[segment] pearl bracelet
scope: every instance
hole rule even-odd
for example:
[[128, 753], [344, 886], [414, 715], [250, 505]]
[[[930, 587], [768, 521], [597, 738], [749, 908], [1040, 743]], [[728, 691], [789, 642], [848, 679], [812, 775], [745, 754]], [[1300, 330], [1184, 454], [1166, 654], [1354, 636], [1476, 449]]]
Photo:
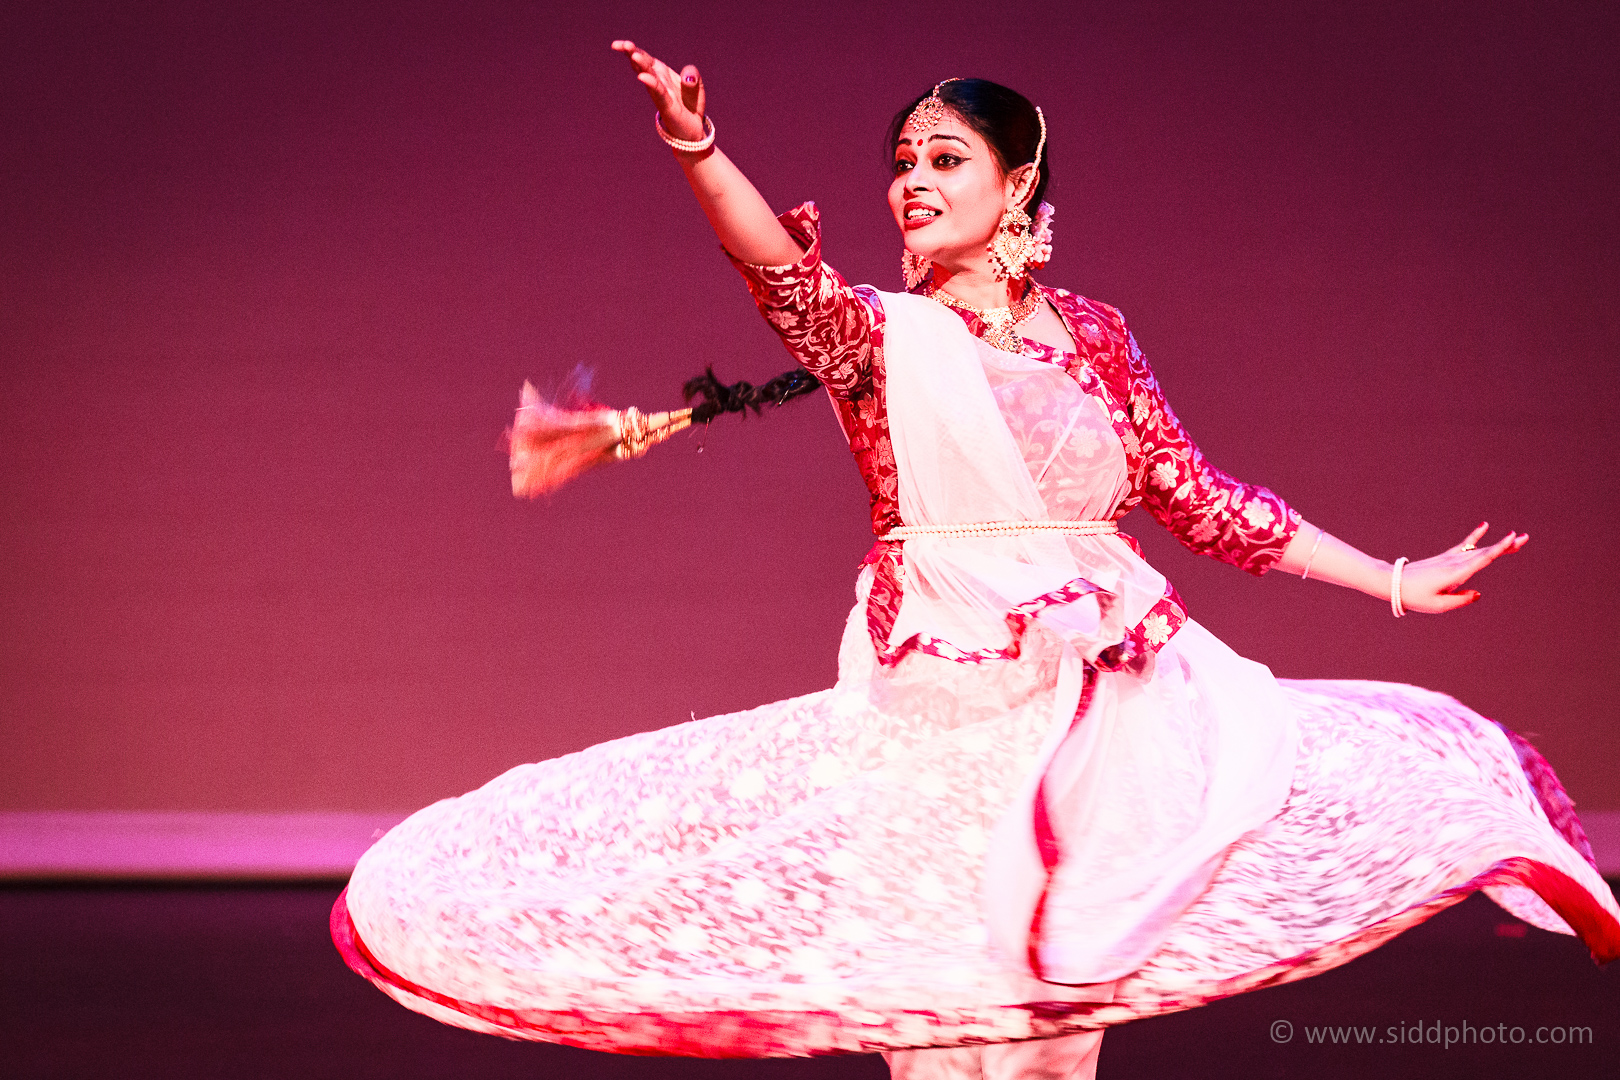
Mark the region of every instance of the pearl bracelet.
[[685, 140], [672, 137], [662, 127], [660, 114], [655, 111], [655, 129], [662, 140], [676, 151], [688, 153], [698, 153], [708, 149], [715, 143], [716, 131], [713, 123], [706, 115], [702, 118], [706, 136], [699, 140]]
[[1404, 616], [1405, 611], [1401, 595], [1401, 585], [1403, 569], [1408, 560], [1405, 556], [1397, 558], [1393, 566], [1391, 589], [1391, 604], [1393, 615], [1398, 618]]

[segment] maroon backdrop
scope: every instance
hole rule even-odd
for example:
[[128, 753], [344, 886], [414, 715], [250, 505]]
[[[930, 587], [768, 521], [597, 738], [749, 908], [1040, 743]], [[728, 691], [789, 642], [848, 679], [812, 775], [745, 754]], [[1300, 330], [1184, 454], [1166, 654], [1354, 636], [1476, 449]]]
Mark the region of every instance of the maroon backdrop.
[[824, 400], [764, 420], [722, 423], [643, 462], [597, 473], [539, 504], [514, 501], [497, 441], [525, 376], [554, 383], [577, 361], [597, 367], [599, 396], [614, 404], [675, 405], [680, 380], [711, 362], [724, 377], [765, 377], [787, 366], [653, 134], [647, 99], [606, 45], [619, 35], [705, 69], [720, 140], [778, 207], [819, 200], [830, 259], [852, 279], [897, 287], [899, 240], [884, 208], [880, 134], [893, 109], [941, 77], [975, 74], [1011, 83], [1044, 107], [1051, 123], [1058, 253], [1045, 278], [1122, 307], [1186, 423], [1219, 465], [1277, 489], [1322, 526], [1382, 556], [1432, 554], [1482, 518], [1531, 533], [1530, 547], [1483, 578], [1484, 601], [1454, 617], [1392, 620], [1384, 603], [1277, 574], [1259, 581], [1181, 551], [1145, 516], [1130, 523], [1206, 625], [1281, 676], [1395, 679], [1442, 689], [1536, 738], [1586, 809], [1620, 808], [1614, 486], [1620, 343], [1620, 5], [1519, 4], [986, 4], [911, 5], [571, 5], [8, 5], [0, 16], [0, 501], [0, 808], [407, 809], [478, 784], [507, 767], [612, 737], [829, 686], [856, 565], [869, 542], [864, 492]]

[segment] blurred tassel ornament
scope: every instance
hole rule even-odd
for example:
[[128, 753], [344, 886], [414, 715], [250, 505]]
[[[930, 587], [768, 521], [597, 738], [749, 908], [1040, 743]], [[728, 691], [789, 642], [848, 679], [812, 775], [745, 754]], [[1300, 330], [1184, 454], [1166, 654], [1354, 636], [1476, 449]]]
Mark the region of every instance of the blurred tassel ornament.
[[556, 404], [544, 400], [532, 383], [525, 382], [514, 422], [508, 433], [512, 487], [515, 496], [533, 498], [556, 490], [575, 477], [596, 466], [643, 455], [652, 447], [691, 425], [691, 409], [645, 414], [633, 407], [618, 411], [603, 406]]
[[578, 475], [599, 465], [640, 457], [656, 445], [696, 423], [706, 423], [725, 412], [758, 413], [765, 404], [778, 405], [816, 389], [819, 383], [802, 368], [787, 372], [757, 387], [747, 382], [722, 384], [710, 369], [683, 385], [685, 400], [703, 399], [691, 408], [646, 414], [633, 406], [619, 411], [593, 402], [588, 398], [589, 372], [578, 368], [555, 403], [546, 401], [532, 383], [524, 382], [513, 426], [506, 431], [514, 496], [531, 498], [553, 492]]

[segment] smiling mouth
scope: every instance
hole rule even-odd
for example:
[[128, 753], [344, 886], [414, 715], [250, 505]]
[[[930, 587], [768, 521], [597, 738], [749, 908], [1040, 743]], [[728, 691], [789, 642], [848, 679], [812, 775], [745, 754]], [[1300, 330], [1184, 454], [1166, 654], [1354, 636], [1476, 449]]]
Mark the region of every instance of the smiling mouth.
[[936, 209], [925, 207], [914, 207], [906, 210], [904, 216], [905, 224], [909, 227], [920, 227], [938, 218], [942, 212]]

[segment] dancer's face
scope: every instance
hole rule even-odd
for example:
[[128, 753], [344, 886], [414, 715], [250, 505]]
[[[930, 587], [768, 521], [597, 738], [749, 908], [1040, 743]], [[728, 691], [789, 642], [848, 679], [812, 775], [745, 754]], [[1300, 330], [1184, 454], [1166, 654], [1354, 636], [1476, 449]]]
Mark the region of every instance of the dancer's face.
[[1017, 184], [1028, 168], [1005, 174], [987, 141], [959, 118], [951, 114], [937, 127], [923, 134], [909, 127], [902, 131], [895, 151], [894, 174], [887, 198], [908, 250], [954, 271], [987, 261], [986, 249], [1004, 211], [1014, 203]]

